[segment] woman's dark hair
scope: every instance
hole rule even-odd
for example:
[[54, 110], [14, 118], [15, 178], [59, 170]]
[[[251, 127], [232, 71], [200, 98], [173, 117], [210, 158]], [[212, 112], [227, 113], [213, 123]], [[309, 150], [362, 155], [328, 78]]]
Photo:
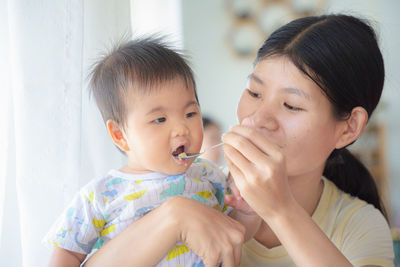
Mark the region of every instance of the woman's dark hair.
[[[257, 56], [255, 64], [264, 59], [271, 56], [284, 56], [290, 59], [297, 68], [316, 83], [326, 95], [332, 104], [334, 116], [340, 120], [348, 119], [354, 107], [361, 106], [366, 110], [370, 118], [379, 101], [384, 86], [384, 64], [375, 33], [371, 26], [365, 21], [352, 16], [339, 14], [307, 17], [298, 19], [291, 22], [272, 33], [259, 50]], [[323, 175], [335, 183], [338, 188], [373, 205], [386, 216], [374, 179], [364, 165], [345, 148], [334, 150], [327, 160]]]
[[126, 96], [132, 90], [140, 91], [148, 93], [156, 88], [162, 90], [162, 83], [167, 82], [176, 78], [181, 78], [186, 83], [186, 87], [193, 89], [197, 100], [196, 87], [193, 73], [187, 61], [182, 54], [168, 45], [162, 36], [154, 35], [150, 35], [137, 38], [117, 44], [110, 52], [100, 58], [94, 65], [90, 75], [89, 91], [93, 94], [104, 121], [111, 119], [124, 126], [126, 118]]

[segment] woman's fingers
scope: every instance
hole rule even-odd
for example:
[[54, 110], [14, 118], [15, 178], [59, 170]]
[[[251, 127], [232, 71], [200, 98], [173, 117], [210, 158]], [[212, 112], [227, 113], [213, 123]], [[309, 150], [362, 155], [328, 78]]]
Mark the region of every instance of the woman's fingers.
[[240, 125], [236, 125], [232, 127], [231, 131], [241, 135], [249, 139], [250, 140], [265, 153], [270, 154], [275, 157], [274, 152], [279, 152], [281, 148], [282, 148], [284, 144], [280, 144], [275, 142], [272, 142], [272, 140], [267, 139], [263, 133], [255, 129]]
[[[228, 132], [221, 138], [224, 143], [224, 149], [225, 153], [229, 153], [230, 156], [235, 164], [240, 160], [243, 164], [242, 165], [249, 163], [249, 162], [260, 161], [267, 156], [264, 152], [253, 144], [252, 141], [236, 132]], [[230, 147], [233, 148], [235, 149], [230, 149]]]
[[[246, 127], [246, 126], [237, 125], [232, 127], [231, 131], [224, 135], [229, 137], [226, 141], [247, 156], [248, 156], [251, 161], [255, 160], [251, 156], [259, 157], [261, 152], [262, 155], [266, 155], [273, 158], [277, 158], [281, 156], [281, 151], [283, 144], [279, 144], [270, 140], [261, 132], [253, 128]], [[235, 135], [228, 135], [230, 134], [237, 134]]]
[[228, 144], [224, 145], [224, 151], [227, 164], [232, 174], [232, 177], [240, 191], [242, 190], [244, 185], [250, 182], [260, 176], [259, 173], [260, 169], [264, 170], [263, 176], [265, 177], [269, 176], [269, 167], [271, 160], [268, 156], [264, 155], [261, 151], [258, 150], [259, 156], [251, 158], [246, 155], [242, 154], [242, 152], [233, 147]]
[[214, 255], [215, 254], [212, 254], [206, 257], [202, 258], [203, 259], [203, 263], [205, 267], [214, 267], [219, 265], [218, 262], [219, 261], [219, 257]]
[[237, 187], [233, 179], [231, 178], [230, 177], [230, 181], [229, 185], [231, 192], [234, 197], [238, 197], [242, 196], [240, 194], [240, 192]]
[[[224, 267], [235, 267], [239, 265], [241, 252], [238, 258], [237, 252], [239, 248], [241, 250], [241, 248], [236, 247], [232, 246], [228, 246], [222, 257], [221, 262], [222, 263], [221, 266]], [[219, 266], [218, 264], [217, 266]]]
[[235, 266], [239, 266], [241, 260], [242, 246], [237, 246], [235, 247], [234, 248], [233, 254], [234, 253]]
[[[222, 257], [221, 266], [226, 267], [235, 267], [239, 265], [235, 265], [235, 261], [234, 257], [233, 248], [232, 250], [228, 252]], [[215, 266], [220, 266], [219, 264]]]
[[180, 240], [187, 244], [193, 251], [203, 259], [205, 266], [217, 266], [218, 262], [223, 262], [224, 266], [234, 266], [238, 257], [237, 253], [241, 251], [241, 248], [244, 241], [245, 229], [243, 225], [226, 215], [197, 201], [188, 198], [180, 197], [175, 197], [168, 201], [173, 211], [172, 217], [180, 219], [178, 223], [180, 231]]
[[265, 164], [266, 161], [270, 161], [270, 155], [265, 153], [265, 152], [252, 143], [252, 141], [241, 135], [237, 133], [233, 132], [228, 132], [222, 137], [222, 141], [225, 143], [224, 148], [224, 152], [231, 158], [232, 162], [236, 165], [243, 171], [247, 173], [244, 168], [249, 165], [250, 162], [256, 165], [260, 165]]
[[235, 200], [230, 201], [231, 204], [238, 206], [244, 206], [243, 203], [248, 204], [250, 210], [262, 214], [267, 215], [275, 210], [280, 202], [290, 196], [290, 190], [287, 179], [285, 159], [281, 146], [282, 144], [275, 144], [261, 132], [245, 126], [234, 126], [230, 132], [226, 133], [223, 137], [225, 157], [226, 161], [236, 185], [245, 201], [240, 202]]
[[[235, 179], [240, 179], [238, 178], [243, 177], [243, 173], [240, 168], [235, 165], [235, 164], [231, 159], [229, 155], [231, 153], [235, 153], [235, 151], [233, 151], [233, 148], [230, 148], [226, 146], [225, 145], [224, 150], [226, 162], [227, 165], [231, 175], [231, 178], [230, 178], [234, 183], [235, 181]], [[236, 185], [235, 183], [235, 188], [237, 188]], [[237, 181], [236, 182], [237, 184]]]

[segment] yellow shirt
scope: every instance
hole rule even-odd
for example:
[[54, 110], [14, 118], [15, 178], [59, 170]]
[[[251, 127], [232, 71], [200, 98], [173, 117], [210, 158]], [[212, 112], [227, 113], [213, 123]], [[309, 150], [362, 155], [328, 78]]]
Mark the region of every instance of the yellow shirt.
[[[312, 217], [314, 221], [354, 266], [374, 265], [379, 266], [394, 266], [393, 262], [394, 258], [393, 245], [388, 224], [380, 211], [375, 208], [371, 205], [340, 190], [330, 181], [323, 177], [324, 187], [320, 201]], [[242, 253], [241, 267], [258, 267], [265, 266], [282, 267], [295, 266], [284, 247], [280, 246], [269, 249], [259, 243], [254, 239], [250, 239], [244, 246]]]

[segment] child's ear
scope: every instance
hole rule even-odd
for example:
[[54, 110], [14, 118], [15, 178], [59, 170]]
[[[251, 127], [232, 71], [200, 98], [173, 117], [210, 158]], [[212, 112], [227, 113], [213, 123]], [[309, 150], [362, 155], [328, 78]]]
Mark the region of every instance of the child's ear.
[[126, 138], [119, 124], [112, 120], [107, 120], [106, 125], [109, 133], [115, 145], [125, 152], [130, 151], [130, 149]]
[[344, 123], [340, 138], [336, 144], [336, 148], [339, 149], [346, 146], [351, 143], [353, 142], [361, 135], [368, 120], [368, 115], [365, 109], [359, 106], [354, 108], [353, 109], [350, 116]]

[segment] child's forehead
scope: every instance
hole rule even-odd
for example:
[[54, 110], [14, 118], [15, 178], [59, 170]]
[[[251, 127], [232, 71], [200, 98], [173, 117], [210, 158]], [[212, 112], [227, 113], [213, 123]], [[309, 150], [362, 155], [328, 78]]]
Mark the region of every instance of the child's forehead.
[[158, 81], [152, 81], [145, 84], [141, 83], [137, 83], [129, 85], [128, 94], [132, 97], [155, 96], [161, 93], [167, 93], [172, 90], [177, 88], [182, 89], [195, 93], [194, 87], [192, 83], [188, 82], [181, 78], [170, 79], [172, 80]]
[[155, 79], [144, 81], [140, 81], [134, 82], [133, 86], [133, 90], [134, 89], [140, 92], [138, 93], [144, 92], [153, 93], [157, 93], [162, 90], [169, 88], [172, 86], [184, 87], [188, 89], [194, 89], [192, 84], [190, 81], [186, 82], [184, 78], [179, 76], [172, 78], [159, 80]]
[[127, 107], [142, 106], [137, 104], [142, 101], [150, 101], [154, 104], [165, 102], [172, 96], [177, 98], [180, 102], [186, 101], [184, 95], [188, 93], [187, 97], [192, 98], [197, 101], [195, 90], [193, 86], [188, 86], [185, 81], [181, 80], [169, 81], [160, 82], [145, 86], [131, 86], [124, 97], [125, 101]]

